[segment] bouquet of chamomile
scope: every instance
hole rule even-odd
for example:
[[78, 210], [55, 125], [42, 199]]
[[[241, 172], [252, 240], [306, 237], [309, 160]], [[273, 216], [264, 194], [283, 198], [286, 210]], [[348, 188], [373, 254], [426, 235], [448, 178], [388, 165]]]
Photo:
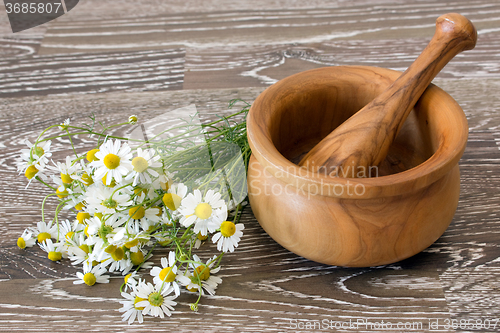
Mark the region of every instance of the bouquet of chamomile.
[[[142, 323], [144, 316], [164, 317], [171, 315], [181, 291], [198, 294], [196, 302], [190, 304], [192, 310], [196, 312], [202, 295], [214, 295], [222, 279], [217, 276], [223, 255], [236, 249], [243, 234], [244, 225], [240, 222], [241, 212], [246, 203], [246, 174], [250, 152], [246, 135], [245, 117], [249, 106], [246, 102], [242, 110], [226, 117], [215, 116], [217, 120], [201, 122], [193, 106], [176, 110], [143, 122], [133, 115], [127, 121], [117, 124], [104, 124], [91, 115], [89, 124], [78, 126], [72, 125], [69, 119], [44, 130], [33, 143], [27, 142], [28, 148], [22, 151], [18, 164], [19, 170], [30, 183], [38, 181], [50, 189], [42, 204], [42, 219], [35, 226], [27, 228], [16, 241], [21, 250], [38, 244], [51, 261], [69, 260], [82, 268], [77, 274], [74, 283], [92, 286], [98, 283], [109, 283], [110, 274], [123, 276], [123, 283], [120, 290], [123, 297], [121, 310], [123, 321]], [[72, 153], [61, 161], [54, 161], [53, 141], [68, 143], [66, 149]], [[212, 256], [201, 258], [195, 252], [206, 242], [213, 242], [218, 251]], [[158, 247], [167, 248], [168, 255], [160, 259], [161, 266], [155, 266], [149, 261]], [[55, 211], [47, 217], [46, 201], [56, 200]]]

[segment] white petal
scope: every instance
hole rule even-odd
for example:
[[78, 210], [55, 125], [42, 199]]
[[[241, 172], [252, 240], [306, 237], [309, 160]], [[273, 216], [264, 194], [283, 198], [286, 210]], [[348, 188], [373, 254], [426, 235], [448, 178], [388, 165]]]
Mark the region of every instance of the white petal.
[[170, 267], [174, 266], [176, 259], [175, 253], [174, 251], [170, 251], [169, 254], [168, 260], [168, 264]]

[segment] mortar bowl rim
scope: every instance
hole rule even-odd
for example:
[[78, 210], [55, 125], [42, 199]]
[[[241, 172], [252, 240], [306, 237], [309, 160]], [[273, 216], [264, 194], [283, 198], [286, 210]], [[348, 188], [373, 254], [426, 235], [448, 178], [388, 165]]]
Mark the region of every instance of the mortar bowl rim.
[[[273, 99], [280, 98], [280, 93], [290, 87], [304, 88], [309, 84], [314, 84], [315, 78], [329, 79], [342, 72], [364, 75], [380, 76], [390, 78], [393, 82], [402, 72], [377, 67], [365, 66], [335, 66], [309, 70], [292, 75], [275, 83], [262, 92], [253, 103], [247, 117], [247, 128], [248, 140], [254, 156], [267, 172], [285, 183], [300, 189], [314, 189], [315, 193], [307, 194], [317, 194], [346, 199], [370, 199], [380, 197], [400, 195], [424, 188], [441, 178], [457, 165], [466, 147], [468, 134], [468, 124], [463, 110], [453, 98], [443, 90], [432, 83], [420, 98], [419, 103], [425, 107], [429, 108], [429, 113], [440, 112], [438, 116], [446, 120], [438, 122], [442, 133], [446, 129], [446, 135], [441, 136], [439, 146], [433, 154], [422, 163], [410, 169], [394, 174], [373, 178], [349, 178], [333, 177], [310, 171], [293, 163], [280, 153], [271, 139], [269, 116], [262, 116], [266, 112], [273, 113], [271, 106]], [[339, 186], [350, 187], [362, 186], [364, 190], [361, 194], [350, 194], [346, 191], [339, 192], [334, 189]]]

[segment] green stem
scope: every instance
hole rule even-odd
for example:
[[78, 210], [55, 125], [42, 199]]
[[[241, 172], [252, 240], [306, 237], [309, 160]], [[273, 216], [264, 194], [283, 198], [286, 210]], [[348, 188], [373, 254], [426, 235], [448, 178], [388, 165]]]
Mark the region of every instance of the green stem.
[[79, 158], [78, 154], [77, 153], [73, 143], [72, 136], [70, 134], [68, 129], [67, 128], [65, 129], [68, 135], [68, 138], [72, 147], [74, 153], [77, 159]]
[[44, 215], [44, 209], [45, 203], [48, 198], [52, 196], [57, 195], [56, 193], [52, 193], [52, 194], [47, 195], [42, 202], [41, 212], [42, 216], [42, 222], [45, 222]]
[[39, 178], [37, 175], [35, 179], [39, 181], [41, 183], [54, 191], [57, 191], [57, 189], [47, 184], [47, 183], [40, 179], [40, 176]]

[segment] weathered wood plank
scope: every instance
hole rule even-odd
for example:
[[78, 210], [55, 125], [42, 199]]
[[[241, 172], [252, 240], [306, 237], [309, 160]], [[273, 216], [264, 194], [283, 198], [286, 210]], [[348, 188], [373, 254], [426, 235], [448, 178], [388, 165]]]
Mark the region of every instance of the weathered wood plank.
[[479, 30], [486, 29], [495, 31], [497, 24], [495, 13], [499, 10], [499, 6], [487, 0], [478, 0], [471, 2], [450, 2], [437, 4], [431, 0], [394, 3], [389, 4], [384, 1], [367, 4], [367, 2], [354, 2], [340, 6], [325, 3], [325, 7], [309, 4], [283, 9], [267, 5], [260, 7], [244, 8], [248, 6], [235, 2], [242, 10], [238, 10], [231, 6], [222, 12], [220, 7], [208, 13], [202, 10], [203, 5], [193, 8], [199, 8], [198, 12], [163, 14], [156, 16], [133, 16], [103, 19], [95, 6], [96, 13], [92, 13], [90, 3], [86, 9], [75, 10], [50, 25], [40, 49], [41, 54], [68, 52], [91, 52], [106, 50], [169, 47], [181, 45], [188, 47], [202, 48], [219, 46], [268, 45], [299, 43], [303, 44], [323, 42], [342, 39], [357, 40], [377, 40], [387, 38], [400, 38], [403, 33], [406, 38], [426, 37], [433, 34], [435, 19], [442, 13], [452, 11], [459, 12], [469, 16]]
[[80, 93], [92, 93], [112, 91], [146, 91], [173, 90], [182, 88], [184, 67], [184, 49], [163, 49], [155, 51], [142, 51], [118, 53], [83, 54], [52, 56], [39, 56], [25, 57], [21, 59], [13, 58], [0, 61], [0, 97], [27, 96], [32, 95], [63, 94], [75, 92]]
[[[494, 132], [481, 125], [496, 122], [494, 115], [482, 113], [482, 109], [494, 108], [495, 100], [486, 102], [477, 94], [459, 94], [466, 105], [470, 126], [479, 128], [470, 133], [469, 145], [462, 161], [462, 195], [457, 214], [449, 229], [437, 243], [419, 255], [396, 264], [377, 268], [349, 269], [320, 265], [301, 258], [284, 249], [269, 238], [258, 225], [249, 210], [245, 214], [245, 235], [238, 251], [224, 259], [222, 275], [226, 277], [215, 298], [203, 301], [201, 312], [209, 317], [196, 315], [187, 309], [187, 304], [193, 300], [184, 295], [178, 311], [170, 321], [148, 320], [143, 329], [167, 327], [175, 324], [194, 331], [202, 323], [207, 330], [217, 330], [227, 318], [227, 331], [237, 331], [243, 326], [245, 331], [285, 330], [300, 322], [313, 324], [319, 320], [362, 320], [400, 322], [421, 322], [429, 326], [429, 320], [439, 320], [443, 325], [446, 318], [465, 318], [469, 313], [484, 319], [494, 306], [483, 308], [485, 290], [493, 295], [487, 299], [495, 304], [495, 275], [499, 250], [496, 241], [498, 232], [496, 212], [500, 198], [494, 194], [499, 177], [487, 177], [487, 170], [497, 170], [500, 152], [494, 140]], [[128, 116], [129, 112], [137, 113], [140, 119], [159, 115], [168, 110], [194, 103], [202, 114], [224, 113], [229, 99], [240, 98], [251, 102], [263, 88], [172, 91], [157, 93], [151, 92], [14, 98], [0, 99], [0, 114], [7, 120], [0, 134], [0, 142], [3, 146], [0, 179], [1, 188], [0, 231], [4, 236], [0, 240], [1, 258], [0, 279], [5, 279], [0, 290], [7, 293], [11, 289], [4, 283], [23, 283], [30, 296], [30, 301], [10, 300], [1, 306], [5, 325], [12, 325], [18, 313], [27, 313], [28, 319], [36, 321], [41, 332], [54, 325], [63, 332], [67, 323], [91, 320], [97, 316], [115, 329], [125, 329], [116, 310], [120, 306], [112, 300], [119, 298], [116, 279], [110, 286], [85, 289], [72, 286], [70, 280], [78, 269], [66, 263], [51, 263], [39, 249], [23, 251], [16, 248], [14, 242], [24, 228], [39, 220], [40, 187], [34, 185], [23, 191], [25, 182], [16, 173], [12, 159], [22, 146], [22, 138], [32, 137], [50, 123], [59, 122], [69, 115], [75, 123], [83, 122], [92, 112], [105, 121], [116, 121]], [[95, 312], [89, 310], [97, 303], [89, 301], [98, 296], [106, 298]], [[438, 83], [454, 91], [454, 80], [440, 79]], [[22, 115], [29, 112], [39, 121], [34, 123]], [[495, 87], [496, 80], [486, 80], [485, 86]], [[64, 142], [55, 142], [54, 149], [62, 150]], [[43, 304], [47, 311], [36, 310], [37, 302]], [[61, 310], [68, 314], [65, 320], [57, 316]], [[156, 265], [164, 251], [152, 258]], [[67, 149], [54, 155], [62, 159]], [[460, 289], [456, 284], [457, 280], [465, 281]], [[54, 111], [50, 116], [45, 113], [49, 109]], [[57, 297], [73, 300], [62, 302]], [[77, 149], [86, 142], [80, 141]]]
[[[113, 5], [97, 0], [81, 1], [73, 11], [48, 24], [20, 34], [12, 34], [5, 14], [0, 16], [0, 190], [0, 331], [73, 332], [81, 330], [137, 332], [166, 330], [223, 332], [306, 331], [324, 321], [341, 322], [364, 320], [373, 323], [422, 323], [423, 327], [409, 327], [395, 331], [437, 331], [496, 332], [500, 326], [480, 329], [445, 329], [446, 320], [477, 320], [498, 319], [500, 301], [499, 238], [500, 134], [499, 18], [500, 4], [490, 0], [454, 1], [350, 1], [242, 1], [154, 0], [117, 0]], [[41, 186], [34, 184], [24, 191], [26, 182], [17, 172], [14, 161], [26, 138], [33, 139], [43, 128], [71, 117], [73, 123], [84, 123], [92, 113], [105, 122], [124, 121], [131, 113], [145, 119], [194, 103], [204, 120], [227, 111], [227, 102], [234, 97], [251, 102], [268, 85], [284, 77], [310, 68], [338, 65], [367, 65], [404, 70], [432, 36], [435, 17], [450, 11], [460, 12], [470, 18], [480, 31], [477, 47], [453, 60], [434, 82], [453, 96], [466, 112], [470, 127], [469, 142], [461, 162], [461, 197], [455, 217], [447, 231], [435, 244], [416, 256], [389, 266], [355, 269], [325, 266], [302, 258], [277, 245], [260, 227], [248, 207], [244, 213], [245, 233], [237, 252], [224, 257], [220, 274], [224, 279], [215, 297], [203, 298], [199, 313], [190, 312], [188, 304], [196, 299], [194, 295], [183, 294], [172, 318], [165, 320], [148, 317], [144, 325], [129, 326], [121, 321], [118, 307], [120, 277], [113, 277], [110, 284], [88, 288], [71, 284], [77, 269], [67, 262], [55, 263], [48, 260], [40, 249], [19, 250], [14, 243], [23, 230], [40, 220]], [[54, 143], [54, 158], [63, 158], [68, 152], [66, 142], [59, 140]], [[360, 325], [357, 329], [338, 329], [344, 332], [371, 332], [384, 330]], [[175, 69], [183, 74], [178, 81], [163, 78]], [[167, 250], [162, 248], [152, 259], [156, 265]], [[86, 138], [75, 140], [78, 150], [85, 150]], [[71, 75], [77, 78], [79, 86], [69, 87]], [[212, 253], [208, 247], [199, 251], [202, 257]], [[441, 330], [430, 330], [429, 324], [437, 322]], [[165, 57], [162, 49], [174, 53]], [[54, 208], [54, 202], [49, 202], [47, 209]]]

